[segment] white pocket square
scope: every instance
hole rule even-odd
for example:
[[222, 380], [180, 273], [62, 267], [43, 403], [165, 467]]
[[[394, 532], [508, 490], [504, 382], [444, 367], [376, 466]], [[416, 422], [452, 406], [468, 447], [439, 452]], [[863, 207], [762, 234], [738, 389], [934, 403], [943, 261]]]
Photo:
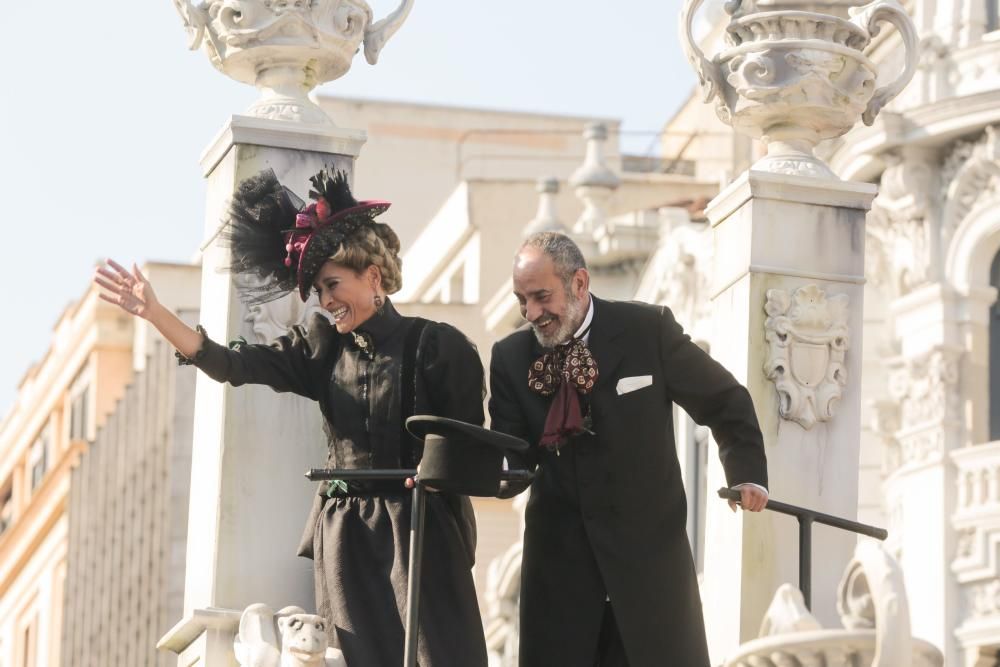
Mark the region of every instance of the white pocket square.
[[651, 385], [653, 381], [651, 375], [644, 375], [621, 378], [617, 384], [616, 389], [618, 395], [626, 394]]

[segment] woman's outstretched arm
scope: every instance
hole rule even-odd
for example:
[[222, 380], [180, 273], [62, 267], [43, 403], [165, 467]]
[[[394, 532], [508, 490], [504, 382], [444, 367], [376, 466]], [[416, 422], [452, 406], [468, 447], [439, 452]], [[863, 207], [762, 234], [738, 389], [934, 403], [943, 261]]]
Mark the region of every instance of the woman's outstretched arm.
[[134, 263], [131, 272], [113, 260], [108, 259], [106, 264], [97, 268], [93, 279], [95, 283], [107, 291], [100, 294], [101, 298], [120, 307], [128, 313], [149, 321], [180, 354], [188, 358], [194, 357], [204, 344], [204, 338], [202, 334], [188, 326], [172, 312], [160, 304], [150, 283]]
[[307, 340], [308, 332], [298, 325], [269, 345], [250, 344], [243, 341], [228, 348], [212, 341], [200, 326], [197, 330], [189, 327], [172, 312], [160, 304], [150, 283], [134, 263], [131, 272], [109, 258], [106, 265], [97, 268], [93, 281], [108, 292], [100, 294], [101, 298], [120, 307], [130, 314], [148, 320], [178, 352], [182, 364], [193, 364], [216, 381], [238, 386], [246, 384], [264, 384], [280, 392], [290, 391], [315, 400], [323, 365], [317, 362], [325, 354]]

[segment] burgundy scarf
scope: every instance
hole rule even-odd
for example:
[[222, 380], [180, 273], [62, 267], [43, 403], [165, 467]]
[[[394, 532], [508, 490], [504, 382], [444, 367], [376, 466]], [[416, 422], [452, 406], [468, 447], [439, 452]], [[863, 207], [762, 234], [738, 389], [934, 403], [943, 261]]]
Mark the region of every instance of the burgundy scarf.
[[579, 337], [559, 345], [539, 358], [530, 366], [528, 377], [529, 389], [544, 396], [554, 396], [547, 415], [540, 443], [544, 447], [557, 450], [569, 438], [583, 432], [583, 417], [580, 402], [580, 395], [590, 394], [598, 379], [597, 365], [586, 343]]

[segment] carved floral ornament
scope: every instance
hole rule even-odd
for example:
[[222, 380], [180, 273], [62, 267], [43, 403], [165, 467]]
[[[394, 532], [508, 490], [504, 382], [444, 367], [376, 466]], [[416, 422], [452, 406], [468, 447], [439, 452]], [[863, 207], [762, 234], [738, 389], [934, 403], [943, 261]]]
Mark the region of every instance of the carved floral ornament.
[[889, 394], [901, 407], [901, 430], [911, 430], [915, 427], [928, 424], [938, 426], [948, 417], [957, 418], [959, 396], [955, 389], [960, 377], [960, 362], [963, 352], [958, 349], [940, 347], [931, 350], [917, 357], [899, 360], [890, 365], [889, 384]]
[[891, 298], [901, 297], [939, 274], [935, 256], [931, 253], [932, 244], [930, 239], [934, 225], [935, 203], [933, 195], [937, 188], [936, 167], [924, 152], [919, 154], [888, 152], [881, 157], [888, 165], [882, 175], [879, 194], [873, 203], [866, 227], [866, 274], [875, 286], [886, 287]]
[[950, 242], [959, 226], [974, 209], [1000, 194], [1000, 130], [995, 126], [988, 126], [977, 141], [963, 141], [956, 143], [943, 162], [941, 170], [941, 198], [943, 203], [942, 220], [942, 237], [945, 243]]
[[1000, 579], [994, 579], [992, 581], [970, 587], [967, 596], [969, 600], [973, 618], [995, 618], [1000, 616]]
[[891, 298], [897, 298], [931, 281], [940, 280], [945, 273], [944, 258], [963, 222], [978, 209], [996, 207], [1000, 194], [1000, 130], [990, 125], [976, 140], [955, 142], [941, 160], [923, 151], [887, 152], [881, 156], [888, 165], [881, 178], [880, 192], [868, 217], [866, 252], [866, 273], [876, 286], [885, 286]]
[[963, 350], [955, 348], [938, 347], [911, 358], [895, 358], [888, 362], [888, 400], [875, 402], [875, 418], [871, 429], [884, 441], [883, 473], [888, 476], [905, 467], [940, 459], [945, 452], [946, 434], [953, 429], [961, 429], [959, 382]]
[[774, 383], [779, 396], [779, 414], [784, 419], [795, 422], [806, 429], [811, 429], [816, 423], [830, 420], [847, 380], [845, 357], [849, 342], [848, 323], [848, 296], [841, 294], [829, 298], [817, 285], [808, 285], [790, 293], [777, 289], [767, 290], [765, 336], [769, 348], [764, 370], [768, 378]]

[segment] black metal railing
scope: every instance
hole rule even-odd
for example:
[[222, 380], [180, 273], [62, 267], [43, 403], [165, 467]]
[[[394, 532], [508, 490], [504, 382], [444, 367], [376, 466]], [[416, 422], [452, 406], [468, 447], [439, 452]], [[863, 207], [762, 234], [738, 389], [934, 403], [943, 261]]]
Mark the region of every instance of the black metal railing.
[[[806, 607], [811, 609], [811, 589], [812, 523], [818, 523], [883, 540], [888, 537], [888, 532], [884, 529], [782, 502], [769, 499], [764, 509], [795, 517], [799, 524], [799, 588], [802, 593]], [[739, 502], [741, 498], [740, 490], [720, 488], [718, 494], [720, 498], [731, 501]]]

